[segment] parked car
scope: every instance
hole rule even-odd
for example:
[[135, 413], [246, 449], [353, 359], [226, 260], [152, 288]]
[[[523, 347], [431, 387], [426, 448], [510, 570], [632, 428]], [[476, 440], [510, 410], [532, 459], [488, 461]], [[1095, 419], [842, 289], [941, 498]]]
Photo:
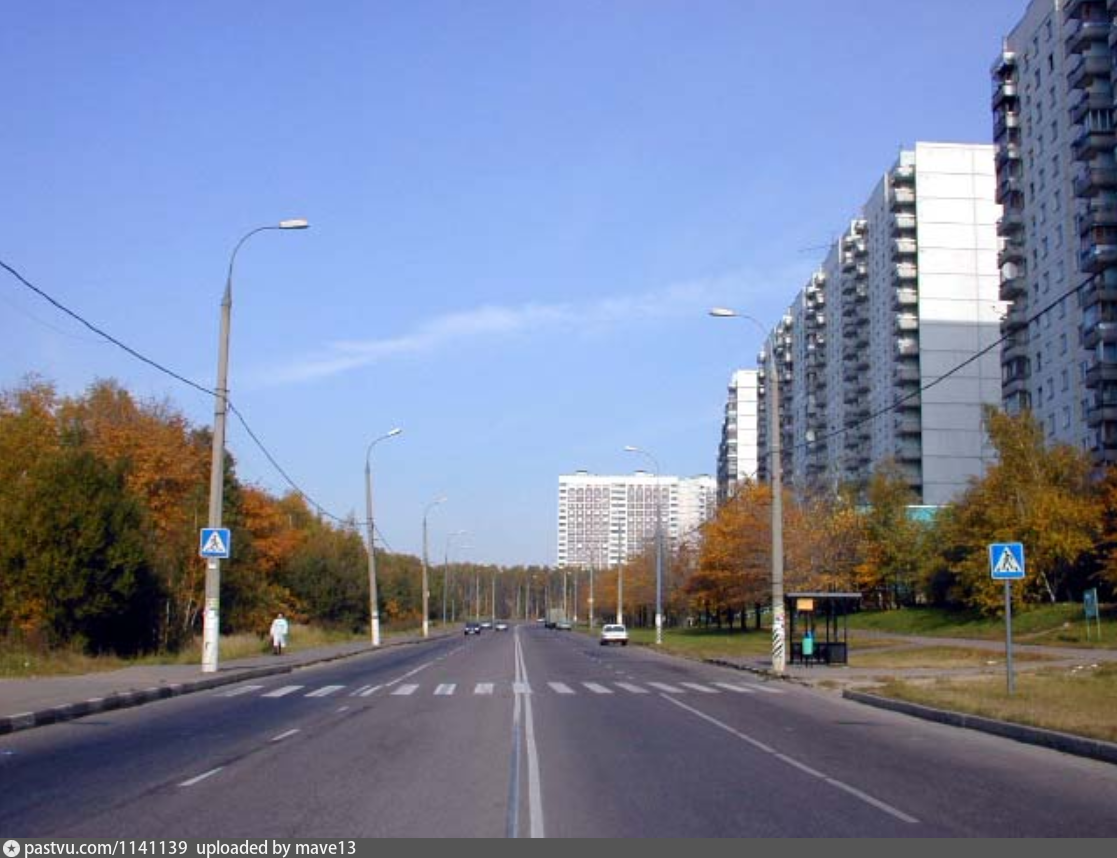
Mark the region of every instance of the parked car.
[[563, 630], [568, 631], [572, 630], [573, 626], [570, 620], [566, 619], [561, 619], [556, 621], [555, 628], [558, 630]]
[[628, 638], [626, 627], [620, 624], [606, 624], [602, 629], [600, 639], [600, 645], [604, 646], [606, 645], [618, 643], [623, 646], [627, 646]]
[[494, 627], [496, 631], [507, 631], [509, 627], [507, 623], [503, 621], [498, 621]]
[[465, 623], [464, 634], [467, 635], [479, 635], [481, 632], [481, 627], [479, 623], [470, 621]]

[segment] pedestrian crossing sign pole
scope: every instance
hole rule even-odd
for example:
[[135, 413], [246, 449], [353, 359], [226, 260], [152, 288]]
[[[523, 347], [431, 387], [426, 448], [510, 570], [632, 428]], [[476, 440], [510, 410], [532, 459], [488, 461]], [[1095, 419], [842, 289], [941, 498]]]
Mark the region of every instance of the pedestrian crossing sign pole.
[[1025, 578], [1025, 557], [1024, 546], [1020, 543], [1003, 543], [988, 545], [991, 575], [992, 580], [1004, 580], [1006, 635], [1006, 666], [1008, 695], [1014, 694], [1014, 680], [1012, 638], [1012, 608], [1011, 585], [1013, 580], [1021, 580]]

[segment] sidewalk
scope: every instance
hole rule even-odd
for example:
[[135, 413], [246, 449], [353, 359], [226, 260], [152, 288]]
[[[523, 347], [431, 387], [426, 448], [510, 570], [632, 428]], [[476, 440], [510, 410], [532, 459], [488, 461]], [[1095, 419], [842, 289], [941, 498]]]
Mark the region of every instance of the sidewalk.
[[[281, 656], [265, 655], [223, 662], [216, 673], [203, 675], [198, 664], [140, 665], [102, 673], [29, 679], [0, 679], [0, 734], [75, 719], [93, 713], [129, 707], [251, 679], [291, 672], [299, 668], [377, 651], [367, 641], [316, 648]], [[389, 639], [379, 649], [422, 643], [423, 639], [416, 634]], [[432, 633], [429, 641], [451, 633]]]

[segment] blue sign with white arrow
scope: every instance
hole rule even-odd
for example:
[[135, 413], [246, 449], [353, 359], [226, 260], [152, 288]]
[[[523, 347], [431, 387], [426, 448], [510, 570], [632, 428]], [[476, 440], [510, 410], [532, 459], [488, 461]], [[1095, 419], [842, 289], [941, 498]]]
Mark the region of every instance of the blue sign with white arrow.
[[204, 558], [226, 559], [230, 557], [231, 545], [231, 534], [228, 528], [202, 528], [200, 534], [200, 555]]
[[1003, 544], [992, 544], [988, 546], [992, 580], [1017, 580], [1025, 578], [1025, 559], [1024, 546], [1020, 543], [1007, 543]]

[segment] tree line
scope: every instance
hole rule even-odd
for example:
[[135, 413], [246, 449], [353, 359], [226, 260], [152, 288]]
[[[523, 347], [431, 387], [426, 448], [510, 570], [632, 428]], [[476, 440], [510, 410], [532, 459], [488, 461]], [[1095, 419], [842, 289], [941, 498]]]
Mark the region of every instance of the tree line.
[[[66, 646], [122, 654], [179, 650], [200, 633], [205, 567], [198, 555], [198, 533], [207, 521], [212, 434], [208, 428], [195, 427], [168, 402], [140, 402], [114, 380], [100, 380], [79, 396], [61, 397], [51, 383], [33, 377], [0, 396], [0, 639], [43, 648]], [[357, 632], [369, 626], [368, 554], [356, 519], [339, 524], [322, 519], [297, 492], [279, 495], [238, 480], [234, 456], [225, 453], [223, 524], [232, 530], [233, 556], [222, 566], [222, 631], [263, 633], [278, 610], [300, 621]], [[480, 580], [484, 578], [486, 611], [496, 602], [503, 617], [541, 601], [547, 570], [541, 567], [499, 568], [474, 564], [454, 564], [447, 596], [448, 612], [461, 617], [479, 608]], [[389, 627], [417, 624], [421, 613], [421, 559], [377, 549], [378, 600], [382, 619]], [[440, 617], [446, 570], [431, 568], [431, 616]]]

